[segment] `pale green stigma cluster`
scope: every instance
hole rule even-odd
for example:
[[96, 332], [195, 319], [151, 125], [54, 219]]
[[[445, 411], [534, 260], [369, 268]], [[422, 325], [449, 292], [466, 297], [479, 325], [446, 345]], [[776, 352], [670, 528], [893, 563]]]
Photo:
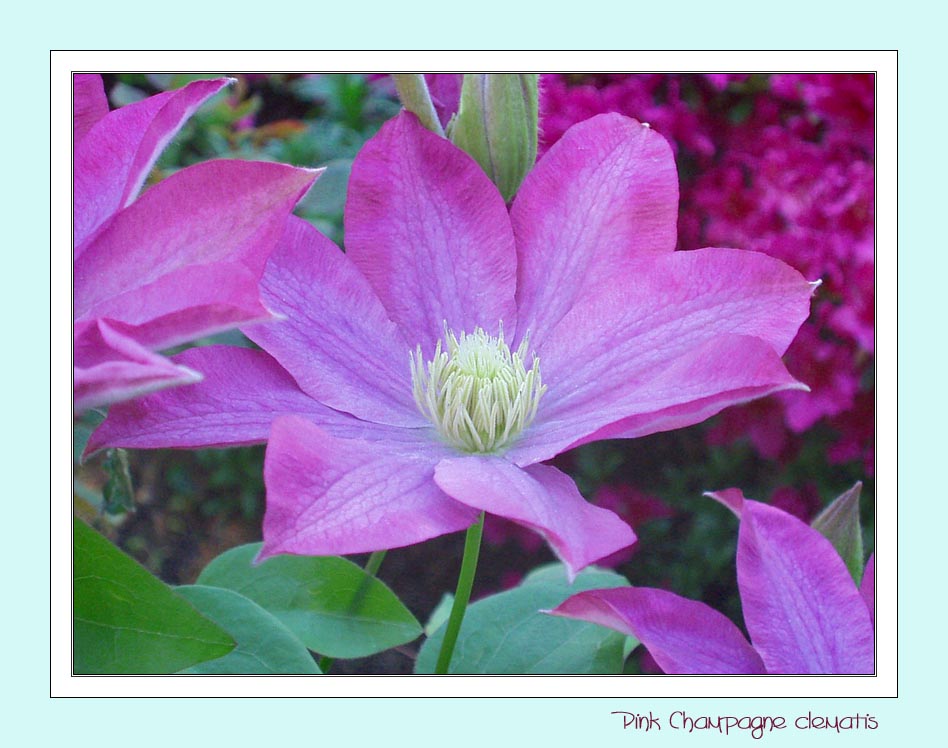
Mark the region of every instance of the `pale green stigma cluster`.
[[491, 453], [503, 450], [530, 424], [536, 415], [540, 399], [546, 389], [541, 380], [538, 359], [534, 354], [529, 370], [525, 365], [528, 343], [526, 337], [514, 353], [504, 340], [502, 327], [498, 336], [490, 336], [482, 328], [475, 328], [474, 333], [456, 335], [445, 326], [445, 346], [439, 341], [431, 361], [425, 364], [420, 346], [410, 357], [414, 398], [421, 412], [432, 422], [443, 439], [460, 450], [472, 453]]

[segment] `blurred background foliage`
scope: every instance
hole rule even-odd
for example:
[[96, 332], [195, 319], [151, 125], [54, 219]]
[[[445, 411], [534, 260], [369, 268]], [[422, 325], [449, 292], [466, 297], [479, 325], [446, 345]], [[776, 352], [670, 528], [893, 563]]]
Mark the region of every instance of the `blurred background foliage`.
[[[874, 229], [873, 225], [874, 83], [871, 75], [581, 75], [541, 76], [541, 155], [573, 123], [607, 110], [645, 120], [672, 143], [681, 177], [680, 250], [715, 244], [765, 251], [795, 266], [811, 280], [823, 279], [811, 316], [787, 356], [788, 368], [813, 389], [726, 411], [698, 426], [629, 441], [607, 441], [585, 446], [557, 458], [556, 465], [573, 476], [585, 497], [620, 514], [635, 528], [640, 540], [632, 549], [604, 560], [635, 584], [663, 587], [714, 606], [742, 625], [734, 568], [737, 522], [730, 512], [701, 495], [706, 491], [739, 486], [747, 497], [770, 502], [807, 520], [857, 481], [863, 481], [862, 510], [867, 555], [874, 547]], [[86, 438], [105, 414], [91, 412], [75, 426], [76, 510], [162, 579], [173, 584], [190, 584], [212, 558], [232, 546], [259, 540], [264, 505], [263, 446], [221, 450], [108, 452], [80, 462]], [[347, 74], [235, 74], [236, 83], [198, 110], [164, 152], [150, 179], [151, 184], [185, 166], [212, 158], [245, 158], [327, 168], [296, 211], [344, 248], [343, 214], [350, 163], [364, 142], [400, 109], [388, 76]], [[389, 552], [379, 573], [422, 622], [455, 583], [464, 537], [460, 534]], [[508, 522], [488, 517], [474, 598], [514, 585], [531, 568], [554, 559], [539, 537]], [[111, 106], [117, 107], [206, 75], [104, 75]], [[410, 672], [412, 652], [392, 651], [364, 661], [339, 662], [334, 672]], [[238, 331], [197, 342], [250, 345]], [[647, 656], [631, 659], [628, 672], [651, 672]]]

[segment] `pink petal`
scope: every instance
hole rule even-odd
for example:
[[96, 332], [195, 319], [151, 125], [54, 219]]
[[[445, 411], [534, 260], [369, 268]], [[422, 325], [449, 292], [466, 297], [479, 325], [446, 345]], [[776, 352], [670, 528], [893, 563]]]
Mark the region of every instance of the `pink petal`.
[[259, 559], [283, 553], [306, 555], [330, 555], [366, 552], [404, 546], [466, 528], [477, 520], [477, 512], [448, 498], [433, 482], [433, 462], [447, 451], [432, 441], [429, 451], [402, 452], [390, 449], [387, 443], [335, 438], [306, 419], [291, 416], [275, 420], [267, 448], [264, 472], [267, 489], [267, 503], [263, 526], [264, 544]]
[[74, 147], [78, 145], [88, 132], [95, 124], [109, 113], [109, 106], [102, 79], [100, 75], [81, 74], [73, 74]]
[[872, 554], [867, 562], [861, 582], [860, 587], [860, 593], [864, 600], [870, 615], [870, 619], [874, 626], [874, 605], [875, 595], [874, 554]]
[[236, 446], [266, 442], [274, 419], [280, 416], [296, 414], [305, 417], [336, 436], [380, 440], [395, 444], [399, 439], [410, 440], [413, 447], [424, 443], [425, 435], [418, 430], [396, 429], [368, 424], [321, 405], [301, 390], [290, 375], [273, 359], [262, 351], [229, 346], [208, 346], [188, 350], [172, 359], [175, 363], [201, 373], [204, 378], [199, 384], [156, 394], [136, 401], [112, 406], [106, 419], [90, 437], [85, 453], [90, 454], [105, 447], [150, 448], [178, 447], [189, 448]]
[[843, 561], [827, 539], [798, 519], [776, 508], [753, 501], [744, 500], [737, 552], [737, 571], [745, 621], [753, 643], [770, 673], [791, 674], [871, 674], [874, 670], [873, 629], [866, 606]]
[[114, 327], [145, 346], [154, 349], [165, 349], [241, 325], [272, 319], [272, 313], [259, 302], [259, 277], [243, 264], [222, 262], [211, 265], [194, 265], [175, 269], [151, 283], [102, 302], [95, 309], [96, 313], [112, 319], [121, 318], [122, 322], [112, 322]]
[[523, 448], [531, 441], [531, 459], [545, 459], [572, 444], [593, 439], [636, 436], [696, 423], [730, 405], [782, 389], [802, 387], [786, 371], [779, 359], [808, 313], [812, 286], [794, 269], [766, 255], [736, 250], [707, 249], [629, 260], [616, 272], [625, 280], [597, 297], [581, 300], [537, 352], [547, 390]]
[[347, 253], [375, 290], [391, 319], [400, 326], [410, 346], [421, 345], [428, 355], [442, 336], [445, 320], [454, 332], [472, 332], [476, 325], [495, 335], [500, 320], [512, 336], [516, 326], [515, 288], [516, 258], [513, 235], [503, 198], [477, 164], [447, 140], [430, 133], [410, 114], [404, 113], [389, 121], [363, 148], [352, 165], [345, 223]]
[[414, 403], [409, 362], [409, 347], [396, 324], [390, 321], [374, 292], [346, 255], [308, 223], [299, 219], [291, 219], [279, 244], [268, 262], [261, 284], [261, 296], [271, 311], [286, 318], [274, 324], [260, 325], [245, 332], [291, 372], [302, 389], [322, 403], [370, 421], [409, 426], [428, 425]]
[[459, 110], [461, 90], [463, 82], [463, 74], [426, 74], [425, 77], [434, 106], [442, 126], [447, 126], [451, 118]]
[[176, 91], [162, 93], [123, 107], [103, 117], [89, 129], [81, 142], [77, 141], [74, 158], [74, 245], [77, 258], [87, 247], [82, 244], [107, 218], [133, 201], [162, 150], [199, 106], [228, 83], [229, 79], [196, 81]]
[[[638, 411], [650, 406], [657, 410], [637, 414], [610, 424], [578, 440], [576, 445], [604, 439], [632, 438], [692, 425], [703, 421], [729, 406], [741, 404], [784, 390], [809, 390], [806, 386], [792, 377], [774, 351], [757, 337], [723, 335], [720, 339], [706, 344], [688, 356], [680, 359], [648, 383], [644, 390], [629, 394], [629, 399], [623, 401], [623, 408]], [[670, 403], [661, 408], [663, 402]]]
[[725, 616], [706, 605], [661, 589], [620, 587], [582, 592], [571, 597], [551, 612], [555, 615], [593, 622], [635, 637], [643, 644], [666, 674], [762, 674], [766, 672], [760, 657], [750, 645], [737, 627]]
[[705, 492], [704, 496], [711, 498], [717, 501], [728, 508], [740, 519], [743, 509], [745, 498], [742, 491], [737, 488], [729, 488], [713, 492]]
[[[205, 162], [184, 169], [147, 191], [140, 199], [118, 214], [94, 237], [86, 251], [75, 261], [74, 306], [76, 319], [105, 316], [134, 324], [188, 307], [193, 289], [188, 284], [175, 291], [179, 278], [167, 288], [151, 297], [148, 306], [111, 303], [116, 296], [143, 288], [180, 269], [224, 263], [239, 263], [258, 279], [291, 210], [316, 178], [317, 172], [277, 164], [224, 160]], [[233, 301], [225, 283], [220, 293], [229, 303]], [[255, 295], [245, 303], [256, 303]]]
[[579, 299], [599, 293], [600, 287], [614, 285], [617, 261], [631, 256], [673, 251], [676, 241], [678, 194], [678, 177], [671, 149], [660, 135], [636, 121], [617, 114], [605, 114], [575, 125], [556, 143], [524, 180], [510, 213], [518, 249], [518, 282], [517, 297], [522, 333], [529, 328], [534, 342], [538, 345]]
[[[805, 388], [790, 376], [777, 354], [765, 343], [756, 338], [724, 335], [669, 364], [663, 372], [625, 382], [624, 392], [617, 392], [611, 405], [590, 391], [585, 411], [581, 406], [582, 401], [574, 400], [568, 413], [546, 410], [542, 399], [536, 421], [507, 453], [516, 464], [523, 465], [548, 459], [570, 448], [598, 440], [616, 438], [633, 438], [699, 423], [730, 405], [742, 403], [782, 390]], [[630, 412], [636, 414], [614, 422], [617, 415]]]
[[201, 375], [184, 366], [174, 364], [167, 359], [154, 353], [112, 328], [106, 321], [98, 320], [96, 322], [81, 324], [74, 329], [74, 409], [78, 413], [91, 408], [104, 406], [165, 388], [200, 381]]
[[537, 465], [522, 470], [501, 457], [471, 455], [444, 459], [435, 468], [435, 482], [451, 497], [469, 506], [515, 521], [541, 534], [567, 567], [570, 579], [582, 568], [635, 542], [635, 536], [631, 528], [612, 512], [592, 505], [585, 500], [569, 477], [551, 466]]

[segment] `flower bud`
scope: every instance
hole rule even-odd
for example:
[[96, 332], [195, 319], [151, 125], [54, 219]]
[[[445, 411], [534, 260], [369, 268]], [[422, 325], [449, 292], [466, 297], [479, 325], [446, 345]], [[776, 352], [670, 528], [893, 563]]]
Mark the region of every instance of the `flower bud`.
[[523, 179], [535, 163], [537, 150], [538, 94], [538, 76], [534, 74], [465, 74], [461, 92], [460, 108], [449, 128], [450, 139], [474, 158], [497, 186], [506, 201], [511, 200]]

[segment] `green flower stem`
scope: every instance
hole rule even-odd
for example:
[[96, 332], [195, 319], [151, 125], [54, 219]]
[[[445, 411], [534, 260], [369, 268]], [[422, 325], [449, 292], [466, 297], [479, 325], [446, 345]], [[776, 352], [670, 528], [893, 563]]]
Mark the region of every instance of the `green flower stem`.
[[[372, 552], [363, 570], [368, 574], [363, 583], [359, 588], [354, 596], [348, 611], [350, 614], [357, 612], [371, 581], [371, 577], [376, 576], [378, 570], [387, 552], [386, 550]], [[322, 656], [318, 661], [318, 667], [322, 673], [327, 673], [335, 660], [327, 656]]]
[[455, 597], [436, 665], [435, 674], [446, 674], [450, 664], [457, 638], [471, 593], [480, 549], [484, 522], [484, 513], [482, 512], [477, 522], [468, 529], [466, 537], [461, 568], [458, 580]]
[[404, 107], [416, 115], [424, 126], [441, 137], [446, 136], [437, 115], [423, 74], [392, 74], [397, 93]]
[[387, 552], [385, 549], [380, 551], [376, 551], [371, 554], [364, 568], [364, 571], [371, 576], [375, 576]]

